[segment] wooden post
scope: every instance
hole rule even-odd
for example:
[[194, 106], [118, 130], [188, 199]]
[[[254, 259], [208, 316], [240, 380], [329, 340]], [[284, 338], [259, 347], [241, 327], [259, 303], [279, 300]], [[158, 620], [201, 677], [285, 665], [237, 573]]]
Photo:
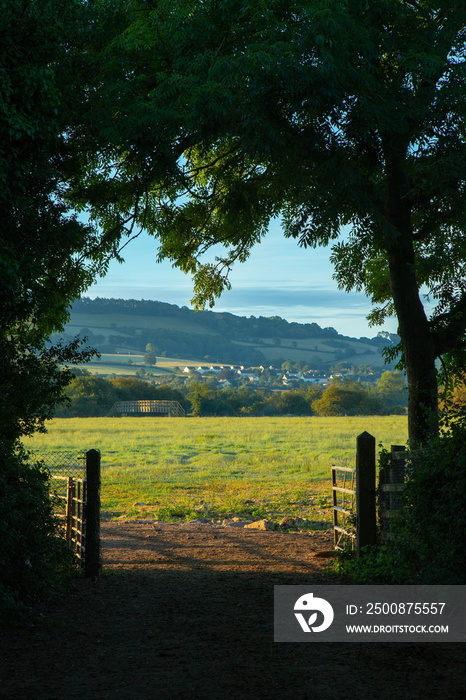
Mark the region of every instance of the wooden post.
[[337, 504], [337, 495], [334, 487], [338, 486], [337, 485], [336, 478], [336, 470], [332, 467], [331, 471], [332, 477], [332, 511], [334, 534], [334, 547], [336, 548], [338, 541], [337, 530], [335, 529], [338, 524], [338, 520], [336, 508]]
[[376, 544], [376, 502], [375, 469], [376, 462], [375, 455], [375, 438], [366, 431], [357, 436], [356, 471], [356, 487], [357, 525], [357, 533], [356, 554], [359, 559], [362, 547]]
[[85, 559], [84, 568], [86, 577], [93, 578], [98, 577], [101, 566], [100, 543], [100, 451], [92, 449], [86, 453], [86, 473], [87, 489], [86, 522]]

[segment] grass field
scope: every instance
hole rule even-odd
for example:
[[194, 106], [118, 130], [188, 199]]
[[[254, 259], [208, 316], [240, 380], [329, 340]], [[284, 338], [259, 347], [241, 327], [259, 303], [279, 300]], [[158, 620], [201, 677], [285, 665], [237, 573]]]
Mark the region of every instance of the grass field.
[[[79, 365], [80, 368], [85, 369], [93, 374], [102, 375], [107, 375], [111, 374], [129, 376], [135, 376], [137, 370], [142, 367], [155, 376], [166, 375], [172, 378], [174, 370], [180, 366], [184, 367], [189, 362], [178, 359], [168, 358], [157, 358], [157, 364], [154, 366], [148, 366], [143, 361], [143, 355], [131, 354], [104, 354], [101, 355], [100, 359]], [[131, 359], [131, 363], [127, 362]]]
[[[193, 367], [204, 366], [217, 366], [224, 367], [225, 365], [219, 363], [205, 362], [198, 362], [187, 359], [164, 357], [157, 357], [157, 364], [153, 366], [146, 365], [143, 360], [143, 355], [134, 353], [108, 354], [103, 353], [100, 359], [78, 365], [79, 367], [97, 375], [113, 375], [136, 376], [136, 371], [142, 367], [148, 372], [160, 379], [163, 374], [168, 378], [173, 378], [174, 374], [182, 374], [181, 369], [187, 366]], [[128, 365], [128, 360], [132, 361]]]
[[161, 418], [157, 417], [56, 419], [48, 422], [48, 434], [38, 434], [25, 442], [26, 448], [45, 454], [58, 450], [79, 451], [95, 448], [102, 452], [102, 508], [107, 518], [151, 518], [171, 521], [192, 519], [197, 517], [258, 516], [277, 520], [286, 515], [300, 516], [314, 521], [317, 529], [330, 522], [330, 468], [332, 464], [354, 466], [356, 436], [366, 430], [387, 448], [392, 444], [404, 444], [407, 438], [407, 420], [404, 416], [331, 418], [317, 417], [216, 418]]

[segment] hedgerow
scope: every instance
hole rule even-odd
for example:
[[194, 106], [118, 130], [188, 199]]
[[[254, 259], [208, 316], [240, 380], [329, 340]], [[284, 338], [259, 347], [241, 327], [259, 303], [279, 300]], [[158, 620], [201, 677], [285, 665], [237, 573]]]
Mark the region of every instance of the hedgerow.
[[344, 554], [338, 561], [336, 567], [339, 572], [348, 576], [356, 583], [369, 584], [439, 584], [457, 585], [466, 583], [466, 566], [464, 560], [466, 541], [466, 511], [465, 505], [466, 483], [466, 428], [459, 424], [453, 424], [437, 438], [432, 439], [423, 450], [417, 453], [411, 466], [403, 498], [403, 508], [393, 526], [392, 537], [381, 541], [378, 545], [367, 549], [359, 560]]

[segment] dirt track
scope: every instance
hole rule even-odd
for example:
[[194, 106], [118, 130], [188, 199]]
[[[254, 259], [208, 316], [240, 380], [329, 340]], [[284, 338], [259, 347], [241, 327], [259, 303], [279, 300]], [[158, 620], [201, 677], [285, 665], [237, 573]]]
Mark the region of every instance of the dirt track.
[[464, 698], [466, 685], [463, 644], [278, 644], [273, 642], [273, 584], [308, 584], [321, 579], [326, 560], [314, 554], [331, 548], [331, 535], [327, 532], [312, 535], [249, 531], [242, 529], [136, 523], [103, 523], [102, 530], [105, 573], [95, 585], [83, 579], [68, 596], [58, 596], [41, 606], [36, 620], [0, 634], [0, 698], [23, 700], [66, 700], [74, 698], [141, 700], [245, 700], [370, 699]]

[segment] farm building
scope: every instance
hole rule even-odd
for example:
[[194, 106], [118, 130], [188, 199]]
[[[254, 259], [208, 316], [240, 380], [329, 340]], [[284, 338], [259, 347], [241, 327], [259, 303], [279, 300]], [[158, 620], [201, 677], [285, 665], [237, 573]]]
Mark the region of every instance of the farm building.
[[153, 415], [177, 417], [186, 417], [186, 412], [179, 402], [166, 400], [133, 400], [131, 401], [120, 401], [115, 403], [111, 410], [111, 415]]

